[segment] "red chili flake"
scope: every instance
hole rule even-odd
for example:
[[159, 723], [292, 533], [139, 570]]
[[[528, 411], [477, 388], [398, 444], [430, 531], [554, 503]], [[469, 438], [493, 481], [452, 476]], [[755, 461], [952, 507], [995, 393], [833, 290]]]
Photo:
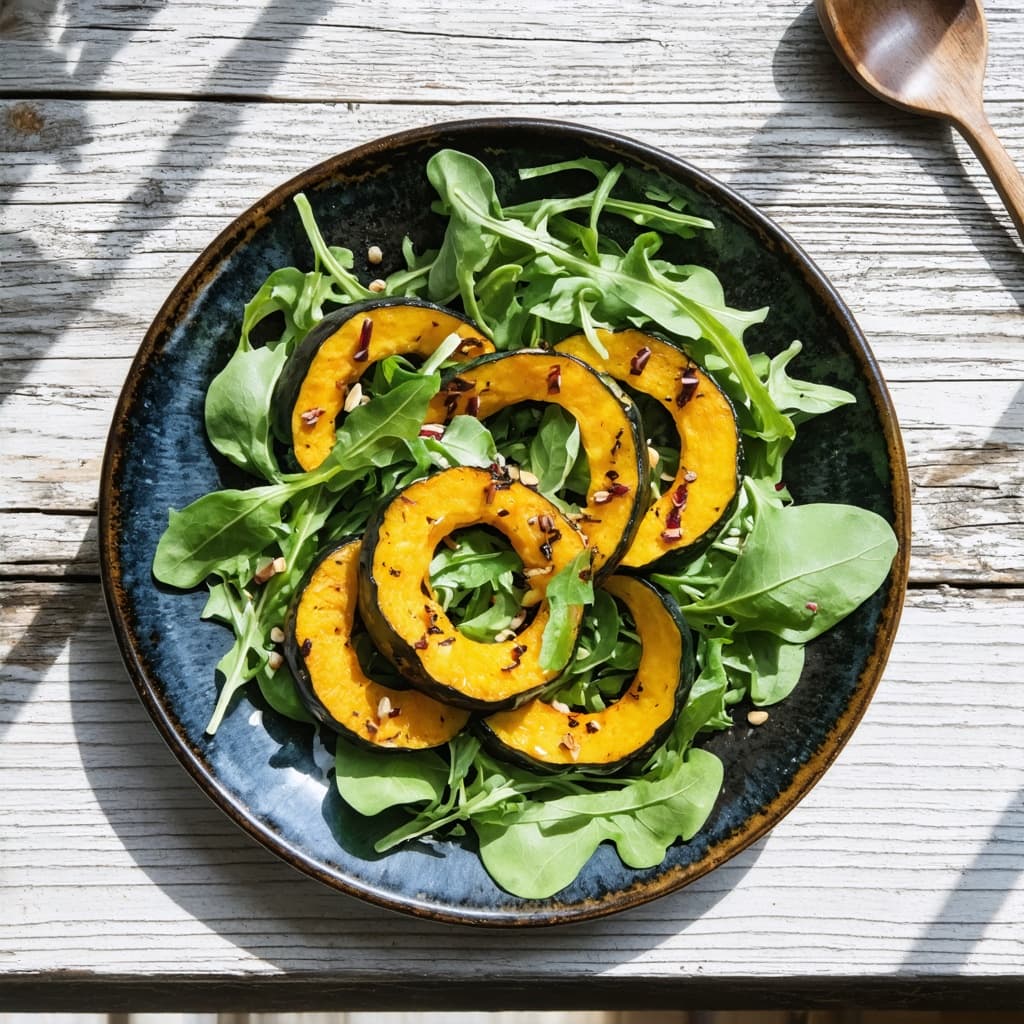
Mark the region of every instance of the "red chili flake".
[[685, 482], [676, 487], [671, 496], [671, 501], [673, 508], [682, 509], [686, 508], [688, 497], [688, 488]]
[[365, 723], [365, 727], [370, 734], [376, 734], [378, 731], [378, 726], [373, 722], [368, 719]]
[[512, 648], [512, 656], [516, 661], [520, 660], [521, 656], [526, 653], [528, 649], [526, 645], [518, 644]]
[[436, 625], [432, 625], [428, 628], [427, 633], [431, 635], [436, 635], [443, 634], [443, 629]]
[[787, 485], [782, 480], [774, 486], [775, 492], [779, 492], [785, 490]]
[[807, 610], [813, 613], [817, 612], [819, 607], [817, 603], [812, 601], [813, 602], [807, 602], [805, 606]]
[[510, 514], [509, 509], [503, 508], [498, 510], [497, 515], [502, 518], [506, 517]]
[[450, 420], [454, 415], [458, 404], [458, 394], [447, 394], [443, 400], [446, 416], [445, 415], [446, 421]]
[[553, 557], [553, 550], [551, 544], [547, 541], [546, 541], [540, 545], [540, 551], [542, 555], [547, 561], [551, 561]]
[[610, 470], [605, 473], [606, 478], [612, 481], [617, 480], [620, 474], [614, 470]]
[[578, 727], [579, 723], [578, 719], [572, 717], [568, 717], [567, 723], [570, 728], [574, 728]]
[[390, 575], [397, 578], [401, 576], [401, 570], [392, 567], [388, 570]]
[[668, 512], [665, 523], [667, 529], [676, 529], [681, 527], [681, 507], [673, 505]]
[[484, 340], [480, 338], [472, 337], [461, 340], [461, 344], [458, 346], [458, 350], [461, 354], [465, 354], [484, 345]]
[[562, 535], [560, 530], [552, 529], [549, 533], [547, 538], [549, 543], [552, 544], [560, 540]]
[[419, 431], [419, 436], [437, 439], [443, 438], [445, 431], [445, 427], [441, 424], [430, 423], [422, 425]]
[[443, 640], [438, 643], [438, 647], [447, 647], [455, 643], [456, 637], [450, 637]]
[[613, 455], [617, 453], [621, 447], [623, 431], [621, 428], [616, 434], [614, 443], [611, 450], [611, 454]]
[[680, 380], [680, 389], [676, 398], [676, 403], [678, 407], [682, 407], [686, 405], [693, 396], [696, 391], [699, 384], [699, 379], [695, 375], [697, 367], [691, 363], [686, 368], [683, 375]]
[[682, 530], [678, 527], [665, 529], [661, 534], [661, 538], [665, 541], [670, 542], [677, 541], [682, 538]]
[[547, 390], [548, 394], [556, 394], [560, 392], [561, 388], [561, 367], [556, 364], [549, 369], [546, 377], [547, 383]]
[[302, 655], [307, 657], [311, 652], [313, 645], [312, 639], [307, 638], [303, 642], [301, 646], [301, 651]]
[[402, 494], [398, 496], [402, 502], [409, 505], [416, 505], [416, 500], [409, 498], [406, 495]]
[[493, 503], [496, 492], [498, 488], [496, 482], [492, 481], [487, 486], [484, 491], [485, 497], [485, 503], [489, 505]]
[[388, 718], [395, 718], [401, 716], [401, 707], [393, 707], [388, 714]]
[[641, 375], [652, 354], [652, 350], [648, 347], [644, 346], [637, 351], [630, 361], [630, 374], [638, 376]]
[[587, 732], [591, 734], [597, 733], [600, 729], [600, 725], [595, 721], [590, 720], [586, 723], [585, 727]]
[[427, 649], [428, 645], [428, 641], [425, 633], [422, 637], [413, 644], [414, 649], [419, 650], [423, 650]]
[[554, 525], [552, 517], [548, 513], [544, 513], [539, 516], [537, 524], [542, 532], [549, 533], [553, 529]]
[[308, 427], [313, 427], [325, 413], [325, 409], [318, 407], [314, 407], [301, 413], [301, 419], [304, 425]]
[[473, 390], [475, 386], [474, 382], [457, 376], [450, 379], [446, 384], [444, 390], [448, 393], [461, 394]]
[[622, 497], [629, 493], [630, 489], [628, 485], [621, 484], [616, 482], [611, 485], [609, 489], [613, 496]]
[[480, 407], [480, 399], [478, 395], [472, 395], [467, 399], [466, 408], [466, 415], [475, 417], [478, 416]]
[[362, 362], [367, 361], [369, 353], [369, 348], [373, 330], [373, 320], [367, 317], [363, 321], [361, 326], [359, 338], [356, 350], [353, 356], [354, 362]]
[[592, 569], [588, 568], [581, 570], [578, 574], [578, 578], [583, 582], [588, 582], [592, 577]]

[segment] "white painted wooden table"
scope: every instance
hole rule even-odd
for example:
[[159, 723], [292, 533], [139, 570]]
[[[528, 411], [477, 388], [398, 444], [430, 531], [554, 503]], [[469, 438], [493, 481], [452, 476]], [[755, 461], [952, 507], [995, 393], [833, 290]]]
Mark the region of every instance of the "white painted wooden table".
[[[0, 247], [0, 463], [3, 680], [0, 686], [0, 1009], [402, 1008], [407, 1007], [679, 1007], [839, 1003], [991, 1006], [1024, 1004], [1024, 251], [968, 150], [943, 127], [886, 109], [855, 89], [831, 58], [810, 8], [799, 0], [628, 0], [490, 5], [476, 0], [168, 0], [0, 0]], [[513, 934], [420, 923], [327, 891], [271, 857], [212, 807], [163, 746], [123, 673], [100, 599], [94, 514], [102, 446], [115, 398], [143, 332], [176, 279], [222, 226], [269, 188], [324, 157], [397, 128], [500, 112], [559, 117], [623, 132], [687, 158], [746, 194], [791, 232], [832, 279], [860, 319], [888, 378], [904, 429], [916, 498], [912, 588], [889, 669], [863, 725], [824, 781], [767, 839], [678, 895], [594, 924]], [[989, 114], [1019, 164], [1024, 162], [1024, 4], [990, 0]]]

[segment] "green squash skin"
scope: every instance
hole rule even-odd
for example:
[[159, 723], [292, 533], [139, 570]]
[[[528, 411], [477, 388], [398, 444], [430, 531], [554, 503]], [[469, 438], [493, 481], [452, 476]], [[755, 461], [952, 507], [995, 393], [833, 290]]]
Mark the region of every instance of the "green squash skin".
[[[455, 368], [444, 375], [441, 387], [442, 394], [446, 384], [454, 378], [464, 376], [499, 360], [523, 356], [549, 359], [553, 355], [581, 364], [612, 394], [624, 411], [632, 433], [637, 456], [636, 467], [639, 485], [633, 499], [633, 511], [619, 543], [604, 563], [594, 573], [595, 582], [615, 572], [620, 560], [633, 542], [646, 506], [642, 508], [639, 496], [648, 494], [650, 483], [650, 473], [644, 429], [638, 406], [611, 376], [595, 370], [583, 361], [554, 349], [523, 349], [488, 353]], [[580, 528], [586, 533], [586, 521], [580, 523]], [[538, 396], [537, 401], [543, 402], [546, 396]]]
[[[697, 559], [715, 539], [732, 516], [738, 506], [745, 465], [742, 434], [733, 401], [707, 370], [701, 367], [704, 373], [718, 389], [725, 401], [733, 411], [736, 428], [737, 449], [736, 456], [736, 487], [732, 499], [722, 510], [718, 520], [702, 534], [686, 545], [671, 550], [641, 567], [620, 566], [619, 572], [640, 576], [653, 572], [670, 573], [680, 572], [690, 563]], [[639, 330], [653, 338], [677, 349], [688, 358], [692, 358], [683, 346], [665, 334], [645, 328], [629, 328], [617, 329], [611, 333]], [[559, 351], [556, 344], [554, 351]]]
[[358, 301], [333, 311], [308, 332], [289, 357], [279, 377], [274, 391], [272, 428], [275, 438], [288, 448], [290, 460], [296, 471], [302, 471], [291, 452], [291, 416], [303, 382], [321, 346], [347, 322], [372, 310], [388, 306], [406, 306], [435, 311], [455, 318], [477, 329], [475, 323], [461, 313], [421, 299], [400, 297], [382, 297]]
[[[640, 765], [655, 753], [670, 735], [689, 697], [696, 675], [695, 640], [682, 612], [673, 598], [650, 581], [640, 578], [640, 582], [657, 596], [675, 628], [679, 631], [682, 642], [673, 714], [654, 732], [648, 741], [619, 760], [610, 763], [590, 764], [582, 761], [567, 765], [555, 765], [530, 758], [520, 750], [511, 748], [504, 744], [488, 725], [487, 717], [483, 716], [471, 721], [470, 726], [486, 748], [494, 757], [535, 773], [555, 777], [582, 771], [597, 776], [607, 776], [627, 771], [632, 767]], [[650, 642], [656, 643], [660, 623], [637, 624], [643, 642], [645, 629], [650, 629], [652, 636]]]

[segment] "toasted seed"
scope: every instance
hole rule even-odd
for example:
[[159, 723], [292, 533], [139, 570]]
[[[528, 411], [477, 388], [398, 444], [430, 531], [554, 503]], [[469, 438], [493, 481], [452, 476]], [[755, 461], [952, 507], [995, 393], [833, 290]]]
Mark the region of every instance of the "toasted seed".
[[524, 569], [523, 573], [524, 577], [529, 578], [552, 574], [554, 566], [551, 565], [541, 567], [533, 567]]
[[647, 450], [649, 465], [652, 470], [657, 468], [660, 458], [659, 452], [652, 446], [648, 446]]
[[367, 251], [367, 259], [370, 264], [376, 265], [381, 263], [383, 259], [383, 253], [381, 248], [376, 245], [371, 245]]
[[361, 404], [363, 393], [361, 383], [357, 381], [352, 385], [347, 394], [343, 406], [343, 410], [347, 413], [352, 411]]
[[387, 718], [390, 716], [392, 709], [392, 704], [388, 696], [385, 695], [380, 698], [377, 708], [377, 717], [379, 721]]
[[594, 504], [602, 504], [607, 503], [612, 500], [613, 494], [608, 490], [601, 489], [595, 492], [592, 497]]
[[285, 639], [285, 633], [280, 627], [276, 626], [272, 628], [270, 635], [270, 640], [274, 643], [282, 643]]
[[554, 710], [567, 715], [570, 711], [569, 706], [563, 702], [557, 700], [553, 700], [550, 705]]
[[765, 724], [769, 718], [769, 712], [762, 710], [753, 710], [747, 713], [747, 720], [749, 724], [756, 727]]
[[371, 292], [378, 293], [384, 292], [387, 286], [385, 281], [378, 278], [369, 283], [368, 288]]
[[524, 485], [528, 487], [535, 487], [539, 482], [539, 478], [531, 472], [520, 468], [519, 473], [519, 481]]
[[271, 671], [275, 672], [282, 667], [284, 663], [284, 659], [280, 652], [276, 651], [272, 651], [269, 655], [267, 664]]

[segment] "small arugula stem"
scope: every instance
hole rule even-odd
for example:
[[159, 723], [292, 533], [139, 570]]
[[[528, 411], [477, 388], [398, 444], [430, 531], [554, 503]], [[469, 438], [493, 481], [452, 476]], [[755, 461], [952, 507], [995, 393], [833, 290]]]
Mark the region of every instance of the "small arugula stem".
[[308, 200], [301, 192], [293, 198], [304, 228], [308, 236], [317, 259], [328, 272], [348, 298], [354, 300], [372, 297], [374, 293], [364, 286], [340, 264], [331, 252], [320, 231]]

